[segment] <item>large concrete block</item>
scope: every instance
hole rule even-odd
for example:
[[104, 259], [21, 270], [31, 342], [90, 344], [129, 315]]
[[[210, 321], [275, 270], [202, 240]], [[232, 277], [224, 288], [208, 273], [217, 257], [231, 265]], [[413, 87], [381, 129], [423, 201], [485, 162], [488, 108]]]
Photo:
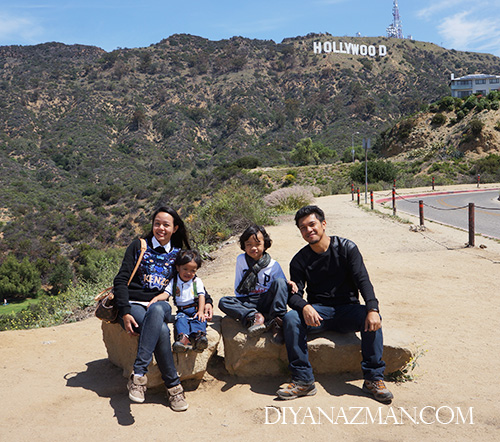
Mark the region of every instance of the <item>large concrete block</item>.
[[[272, 343], [270, 333], [265, 333], [257, 338], [249, 338], [244, 327], [239, 322], [227, 317], [223, 317], [221, 325], [224, 347], [225, 366], [230, 374], [244, 377], [261, 376], [275, 376], [288, 374], [288, 360], [285, 346]], [[356, 333], [342, 334], [329, 331], [318, 335], [309, 335], [308, 340], [309, 358], [315, 374], [332, 374], [350, 372], [361, 372], [361, 342]], [[388, 333], [384, 329], [384, 360], [386, 364], [386, 374], [402, 368], [409, 361], [413, 354], [409, 347], [409, 340], [399, 333], [392, 331]]]
[[[103, 321], [102, 324], [103, 340], [105, 344], [110, 362], [123, 369], [123, 376], [128, 378], [133, 369], [133, 364], [136, 357], [138, 342], [138, 337], [127, 334], [119, 324], [110, 324]], [[220, 321], [217, 320], [207, 325], [207, 336], [209, 343], [208, 348], [200, 353], [192, 351], [179, 354], [174, 354], [174, 361], [181, 381], [193, 379], [197, 380], [202, 379], [206, 371], [208, 362], [212, 355], [217, 352], [217, 348], [220, 341]], [[155, 357], [148, 368], [148, 388], [164, 385], [157, 365]]]

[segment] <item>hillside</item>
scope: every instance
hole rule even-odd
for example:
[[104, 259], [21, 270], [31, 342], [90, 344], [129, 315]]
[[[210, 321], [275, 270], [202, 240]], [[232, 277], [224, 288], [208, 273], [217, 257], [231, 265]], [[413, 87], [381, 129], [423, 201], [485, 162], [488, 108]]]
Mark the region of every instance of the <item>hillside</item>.
[[[99, 249], [128, 243], [148, 222], [144, 214], [160, 201], [175, 205], [186, 214], [241, 169], [227, 167], [243, 157], [257, 158], [262, 166], [292, 164], [290, 153], [300, 139], [310, 137], [338, 155], [365, 136], [374, 137], [402, 118], [449, 93], [447, 83], [452, 71], [457, 76], [478, 72], [493, 73], [499, 67], [499, 58], [488, 54], [449, 51], [429, 43], [381, 38], [357, 38], [310, 35], [277, 42], [234, 38], [216, 42], [189, 35], [175, 35], [144, 49], [119, 49], [109, 53], [94, 47], [50, 43], [34, 46], [0, 46], [0, 150], [2, 199], [0, 205], [0, 263], [11, 250], [20, 259], [26, 256], [32, 261], [43, 258], [45, 270], [54, 266], [61, 255], [75, 260], [86, 247]], [[337, 52], [314, 54], [314, 42], [387, 47], [387, 55], [365, 56]], [[257, 181], [240, 173], [240, 183]]]

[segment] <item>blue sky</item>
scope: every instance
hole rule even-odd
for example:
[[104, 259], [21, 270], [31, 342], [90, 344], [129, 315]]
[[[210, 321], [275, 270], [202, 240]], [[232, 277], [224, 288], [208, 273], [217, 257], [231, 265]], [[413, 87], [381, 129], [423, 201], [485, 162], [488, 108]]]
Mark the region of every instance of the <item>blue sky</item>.
[[[358, 31], [364, 36], [384, 36], [386, 28], [392, 21], [392, 0], [252, 0], [243, 2], [224, 0], [80, 0], [1, 0], [0, 15], [0, 45], [30, 45], [54, 41], [70, 44], [94, 45], [109, 51], [119, 48], [145, 47], [177, 33], [186, 33], [214, 40], [219, 40], [237, 36], [281, 42], [284, 38], [302, 36], [311, 33], [328, 32], [334, 36], [354, 36]], [[472, 2], [468, 0], [399, 0], [399, 8], [405, 36], [411, 34], [414, 39], [431, 42], [450, 49], [492, 53], [500, 57], [500, 0], [487, 0]]]

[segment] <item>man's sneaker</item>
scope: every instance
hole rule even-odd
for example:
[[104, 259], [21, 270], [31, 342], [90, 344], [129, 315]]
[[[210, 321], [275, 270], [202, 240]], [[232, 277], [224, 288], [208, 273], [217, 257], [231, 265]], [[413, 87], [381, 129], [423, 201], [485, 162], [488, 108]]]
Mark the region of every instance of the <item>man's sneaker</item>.
[[170, 407], [174, 411], [178, 411], [178, 412], [187, 410], [188, 405], [185, 399], [184, 392], [182, 385], [179, 384], [171, 388], [167, 388], [167, 393]]
[[393, 395], [387, 388], [383, 380], [365, 380], [363, 386], [363, 391], [371, 394], [378, 401], [384, 403], [389, 403], [393, 400]]
[[262, 334], [267, 328], [265, 324], [264, 325], [265, 320], [264, 316], [259, 312], [257, 312], [253, 317], [249, 318], [248, 334], [250, 338], [255, 337], [256, 337]]
[[129, 397], [132, 401], [140, 403], [144, 402], [146, 389], [147, 379], [146, 375], [141, 376], [139, 375], [131, 374], [127, 386], [129, 393]]
[[279, 399], [285, 400], [294, 399], [303, 396], [312, 396], [316, 394], [317, 390], [314, 383], [307, 385], [297, 385], [296, 383], [292, 382], [285, 387], [280, 389], [276, 393]]
[[193, 349], [197, 352], [203, 352], [208, 346], [208, 340], [205, 332], [204, 332], [199, 331], [194, 334], [191, 335], [191, 340], [193, 344]]
[[173, 345], [172, 350], [174, 353], [181, 353], [189, 351], [187, 350], [192, 350], [193, 347], [189, 338], [186, 334], [182, 333], [177, 336], [177, 340], [175, 341]]

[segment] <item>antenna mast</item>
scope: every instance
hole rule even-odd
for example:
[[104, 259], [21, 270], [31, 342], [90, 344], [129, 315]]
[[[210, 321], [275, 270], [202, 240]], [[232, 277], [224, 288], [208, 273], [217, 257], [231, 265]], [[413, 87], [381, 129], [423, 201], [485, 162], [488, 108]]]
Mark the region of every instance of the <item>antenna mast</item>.
[[398, 5], [398, 0], [393, 0], [393, 21], [387, 28], [387, 37], [392, 38], [396, 38], [403, 39], [402, 20], [401, 22]]

